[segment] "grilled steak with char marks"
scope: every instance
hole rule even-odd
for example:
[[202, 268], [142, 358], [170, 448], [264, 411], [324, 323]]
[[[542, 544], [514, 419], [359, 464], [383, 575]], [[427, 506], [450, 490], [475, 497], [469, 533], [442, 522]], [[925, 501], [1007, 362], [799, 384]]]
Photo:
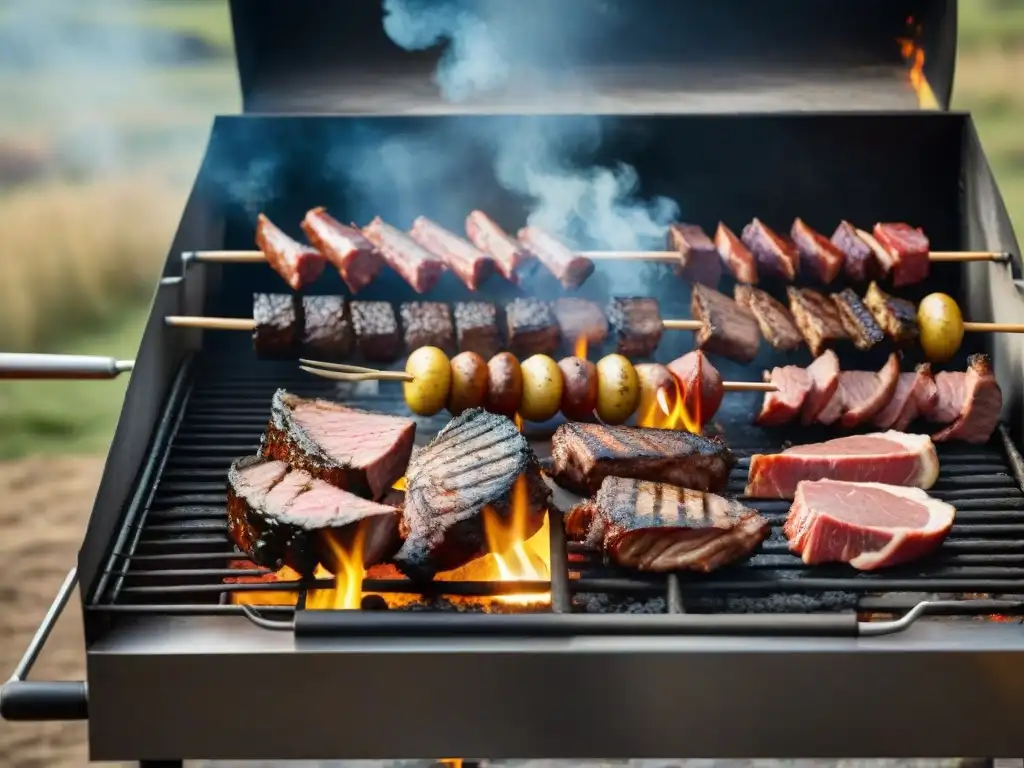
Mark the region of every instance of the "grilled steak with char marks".
[[580, 538], [603, 549], [609, 560], [618, 566], [650, 572], [696, 571], [706, 573], [750, 555], [769, 536], [771, 523], [754, 510], [717, 495], [661, 483], [608, 476], [603, 482], [595, 498], [569, 510], [566, 531], [581, 534]]
[[739, 305], [751, 312], [758, 324], [761, 334], [776, 350], [792, 350], [798, 348], [803, 340], [791, 314], [784, 305], [762, 290], [743, 284], [737, 284], [734, 289], [734, 298]]
[[559, 328], [549, 303], [535, 298], [518, 298], [509, 303], [505, 309], [508, 345], [511, 351], [522, 358], [537, 354], [554, 355], [558, 350], [560, 338]]
[[569, 422], [558, 426], [552, 438], [553, 479], [561, 486], [585, 496], [596, 493], [605, 477], [612, 476], [664, 482], [704, 491], [718, 491], [724, 489], [736, 459], [724, 443], [685, 431]]
[[293, 356], [303, 323], [301, 307], [297, 306], [295, 296], [288, 294], [275, 294], [255, 293], [253, 300], [253, 317], [255, 324], [253, 332], [253, 342], [254, 348], [259, 356], [269, 358]]
[[422, 346], [435, 346], [450, 356], [456, 354], [454, 326], [449, 304], [441, 302], [406, 302], [401, 304], [400, 311], [406, 350], [410, 353]]
[[404, 472], [412, 451], [416, 423], [409, 419], [352, 409], [338, 403], [317, 399], [304, 399], [279, 388], [272, 400], [270, 421], [262, 441], [261, 452], [264, 457], [287, 462], [291, 465], [331, 484], [357, 494], [380, 499]]
[[329, 360], [345, 360], [351, 355], [353, 344], [353, 334], [346, 300], [340, 296], [303, 296], [302, 301], [304, 321], [301, 346], [304, 354], [308, 357]]
[[355, 339], [361, 354], [368, 360], [380, 362], [392, 362], [402, 355], [402, 339], [398, 321], [392, 303], [384, 301], [356, 301], [350, 303], [350, 308]]
[[757, 217], [742, 230], [741, 240], [757, 259], [759, 273], [789, 282], [794, 280], [799, 270], [799, 255], [794, 245], [774, 232]]
[[716, 287], [720, 281], [723, 270], [722, 260], [713, 242], [700, 226], [681, 223], [674, 223], [669, 226], [668, 237], [668, 249], [679, 252], [680, 260], [676, 270], [678, 274], [691, 282]]
[[752, 314], [730, 298], [715, 290], [702, 285], [693, 285], [691, 297], [691, 316], [702, 323], [702, 328], [694, 334], [695, 347], [711, 354], [718, 354], [739, 362], [748, 363], [756, 357], [761, 339], [757, 322]]
[[789, 286], [787, 291], [791, 311], [797, 325], [813, 356], [818, 357], [828, 346], [848, 337], [837, 307], [834, 303], [820, 293], [810, 289], [800, 289]]
[[911, 346], [916, 343], [919, 333], [916, 307], [912, 302], [888, 295], [873, 280], [864, 297], [864, 302], [880, 327], [897, 347]]
[[536, 533], [550, 504], [550, 490], [541, 476], [536, 458], [527, 441], [509, 419], [475, 408], [466, 411], [451, 421], [411, 462], [408, 469], [406, 495], [402, 510], [401, 531], [404, 542], [393, 560], [409, 577], [430, 578], [437, 572], [458, 567], [488, 553], [484, 510], [489, 508], [499, 521], [510, 524], [514, 512], [525, 515], [525, 519], [516, 520], [526, 538]]
[[607, 319], [617, 344], [616, 352], [627, 357], [653, 357], [660, 342], [664, 326], [661, 318], [657, 300], [652, 298], [613, 298], [608, 306]]
[[963, 398], [960, 412], [954, 421], [945, 429], [933, 436], [934, 441], [962, 440], [969, 443], [980, 444], [988, 442], [999, 421], [1002, 408], [1002, 393], [992, 371], [990, 360], [986, 354], [973, 354], [968, 359], [968, 368], [964, 379]]
[[843, 326], [849, 338], [858, 349], [867, 350], [884, 340], [885, 335], [873, 316], [861, 299], [850, 287], [830, 296], [837, 308]]
[[488, 360], [502, 350], [502, 340], [498, 329], [497, 310], [493, 303], [472, 301], [470, 302], [456, 302], [454, 309], [454, 318], [458, 350], [462, 352], [474, 352]]

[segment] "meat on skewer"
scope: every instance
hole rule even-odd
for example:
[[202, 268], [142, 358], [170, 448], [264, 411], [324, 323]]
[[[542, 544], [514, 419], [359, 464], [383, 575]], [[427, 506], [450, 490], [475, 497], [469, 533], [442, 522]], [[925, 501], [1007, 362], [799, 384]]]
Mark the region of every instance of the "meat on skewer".
[[494, 262], [487, 254], [469, 242], [446, 230], [426, 217], [420, 216], [413, 223], [409, 236], [427, 250], [442, 260], [453, 273], [471, 290], [476, 290], [493, 272]]
[[576, 344], [582, 339], [589, 348], [603, 346], [608, 336], [608, 320], [601, 305], [592, 301], [571, 297], [565, 297], [555, 300], [553, 309], [556, 321], [560, 330], [563, 346], [567, 349], [574, 349]]
[[717, 228], [714, 241], [721, 259], [738, 282], [749, 284], [757, 284], [758, 280], [757, 263], [754, 256], [740, 238], [721, 221]]
[[490, 255], [500, 273], [513, 284], [517, 285], [535, 269], [538, 260], [482, 211], [475, 210], [468, 215], [466, 221], [466, 231], [468, 239], [481, 251]]
[[843, 270], [846, 277], [851, 281], [860, 282], [877, 279], [882, 275], [883, 271], [872, 248], [859, 236], [857, 228], [845, 220], [840, 222], [833, 234], [830, 242], [844, 255]]
[[518, 237], [520, 244], [539, 260], [568, 290], [579, 287], [594, 271], [594, 265], [591, 260], [574, 252], [556, 238], [536, 226], [527, 226], [519, 230]]
[[527, 357], [534, 354], [554, 354], [558, 349], [561, 337], [558, 325], [550, 303], [530, 298], [520, 298], [514, 300], [507, 305], [505, 312], [507, 324], [507, 338], [510, 351], [522, 357]]
[[802, 271], [826, 285], [832, 282], [843, 268], [845, 259], [843, 251], [827, 238], [813, 229], [798, 217], [794, 221], [790, 232], [790, 236], [799, 253]]
[[[372, 282], [382, 267], [383, 262], [374, 245], [356, 228], [343, 225], [328, 214], [324, 208], [320, 207], [308, 211], [301, 225], [307, 237], [314, 247], [329, 261], [335, 266], [350, 291], [354, 294]], [[292, 286], [296, 291], [300, 288]]]
[[841, 323], [848, 337], [857, 349], [868, 350], [884, 340], [885, 335], [873, 316], [859, 296], [850, 287], [830, 296], [837, 308]]
[[779, 236], [758, 218], [754, 218], [743, 230], [741, 236], [742, 241], [754, 255], [757, 261], [759, 275], [780, 279], [791, 283], [798, 275], [800, 262], [796, 247], [789, 241]]
[[812, 354], [816, 357], [822, 353], [826, 347], [831, 346], [836, 342], [848, 337], [837, 307], [826, 296], [810, 289], [799, 289], [791, 286], [787, 288], [790, 309], [797, 325]]
[[324, 256], [316, 249], [302, 244], [291, 238], [271, 222], [263, 213], [258, 215], [255, 237], [256, 244], [264, 256], [268, 264], [278, 273], [293, 290], [297, 290], [319, 278], [324, 269], [326, 261]]
[[364, 235], [374, 244], [384, 261], [396, 272], [417, 292], [422, 294], [432, 289], [436, 284], [447, 267], [444, 262], [403, 232], [386, 223], [378, 216], [363, 230]]
[[425, 302], [406, 302], [401, 304], [400, 309], [401, 320], [404, 333], [405, 348], [411, 350], [426, 346], [436, 347], [450, 355], [454, 355], [456, 348], [453, 319], [449, 305], [442, 302]]
[[740, 306], [750, 311], [758, 323], [761, 335], [775, 348], [783, 351], [797, 349], [803, 341], [792, 315], [786, 307], [767, 293], [752, 286], [737, 283], [734, 290], [735, 300]]
[[331, 360], [348, 360], [354, 352], [354, 335], [348, 308], [349, 302], [341, 296], [326, 296], [302, 296], [302, 329], [300, 347], [303, 353]]
[[760, 336], [757, 323], [752, 314], [728, 297], [713, 289], [700, 285], [694, 285], [691, 294], [691, 315], [701, 324], [695, 335], [695, 345], [709, 353], [718, 354], [743, 363], [752, 361], [757, 354], [760, 344]]
[[723, 262], [714, 243], [699, 225], [674, 223], [669, 226], [668, 239], [668, 247], [670, 251], [676, 251], [679, 255], [678, 274], [691, 282], [706, 285], [713, 288], [718, 286], [723, 272]]

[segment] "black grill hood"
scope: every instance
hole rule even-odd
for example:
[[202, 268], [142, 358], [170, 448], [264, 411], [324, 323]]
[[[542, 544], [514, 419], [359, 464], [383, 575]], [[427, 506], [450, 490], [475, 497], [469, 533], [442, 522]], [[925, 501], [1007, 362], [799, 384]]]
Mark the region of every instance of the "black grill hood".
[[244, 111], [267, 113], [345, 113], [382, 114], [483, 111], [629, 113], [913, 109], [919, 107], [897, 39], [913, 35], [926, 52], [925, 73], [941, 108], [948, 107], [955, 66], [956, 0], [719, 0], [713, 3], [688, 0], [476, 0], [404, 0], [408, 5], [431, 9], [455, 4], [480, 18], [494, 19], [502, 49], [510, 52], [509, 86], [455, 105], [444, 100], [433, 77], [446, 45], [413, 52], [400, 48], [385, 34], [383, 0], [344, 2], [337, 0], [230, 0]]

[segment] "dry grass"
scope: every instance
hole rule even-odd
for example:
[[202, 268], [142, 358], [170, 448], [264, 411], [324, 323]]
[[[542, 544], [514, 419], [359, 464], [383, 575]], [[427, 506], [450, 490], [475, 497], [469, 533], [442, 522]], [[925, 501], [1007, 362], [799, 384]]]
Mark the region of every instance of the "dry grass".
[[11, 350], [30, 349], [121, 311], [127, 303], [147, 297], [152, 291], [184, 202], [184, 195], [161, 178], [152, 177], [127, 180], [107, 180], [78, 184], [56, 181], [23, 187], [0, 197], [0, 230], [3, 234], [4, 250], [0, 265], [0, 348]]

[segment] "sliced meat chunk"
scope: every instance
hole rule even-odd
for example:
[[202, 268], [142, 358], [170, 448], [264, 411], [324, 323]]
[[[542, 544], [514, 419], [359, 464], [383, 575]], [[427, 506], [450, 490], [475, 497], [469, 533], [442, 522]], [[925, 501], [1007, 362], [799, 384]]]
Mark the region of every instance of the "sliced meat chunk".
[[755, 422], [762, 426], [781, 426], [790, 423], [800, 411], [812, 386], [812, 379], [807, 370], [796, 366], [786, 366], [773, 369], [764, 379], [777, 386], [777, 391], [766, 393], [761, 410]]
[[494, 262], [487, 254], [466, 240], [445, 229], [428, 218], [421, 216], [415, 219], [409, 233], [410, 237], [428, 251], [440, 259], [460, 280], [470, 290], [476, 290], [493, 273]]
[[300, 243], [290, 237], [270, 221], [264, 214], [260, 213], [257, 218], [255, 238], [257, 247], [262, 251], [269, 265], [282, 277], [292, 290], [299, 290], [317, 280], [323, 272], [326, 262], [324, 255], [314, 248]]
[[939, 462], [932, 440], [927, 436], [888, 431], [883, 433], [843, 437], [819, 443], [795, 446], [777, 454], [755, 454], [751, 459], [745, 495], [756, 498], [775, 498], [792, 499], [800, 482], [827, 479], [854, 482], [876, 482], [927, 489], [933, 486], [939, 474]]
[[617, 297], [610, 301], [607, 311], [607, 320], [616, 343], [618, 353], [628, 357], [649, 357], [653, 356], [660, 342], [664, 327], [660, 313], [657, 300], [652, 298], [625, 298]]
[[847, 337], [838, 309], [833, 302], [821, 294], [810, 289], [800, 289], [789, 286], [787, 291], [791, 311], [797, 325], [813, 356], [817, 357], [829, 346]]
[[757, 284], [758, 280], [757, 263], [754, 256], [740, 238], [723, 223], [719, 223], [714, 240], [716, 248], [722, 260], [739, 283]]
[[840, 371], [838, 358], [832, 350], [827, 350], [806, 369], [810, 379], [810, 388], [805, 398], [801, 413], [801, 423], [808, 426], [818, 419], [820, 413], [829, 405], [838, 388]]
[[422, 294], [431, 290], [437, 283], [446, 269], [445, 262], [423, 247], [402, 231], [384, 222], [380, 217], [376, 217], [362, 230], [365, 237], [374, 245], [384, 262], [396, 272], [417, 292]]
[[316, 359], [341, 361], [350, 357], [353, 349], [353, 333], [348, 311], [347, 302], [342, 296], [302, 296], [304, 322], [301, 343], [304, 356]]
[[275, 294], [255, 293], [253, 299], [253, 317], [254, 321], [253, 340], [254, 349], [259, 357], [269, 358], [292, 357], [299, 339], [302, 322], [301, 309], [297, 306], [296, 297], [290, 294]]
[[491, 302], [457, 302], [454, 307], [454, 316], [457, 344], [460, 352], [475, 352], [487, 361], [502, 349], [502, 340], [498, 326], [497, 309]]
[[800, 260], [795, 246], [772, 230], [757, 217], [743, 229], [741, 237], [742, 241], [756, 258], [758, 273], [762, 276], [769, 276], [792, 282], [798, 273]]
[[701, 322], [703, 327], [693, 335], [696, 347], [712, 354], [718, 354], [736, 361], [746, 363], [751, 362], [757, 355], [761, 339], [757, 322], [753, 314], [722, 293], [702, 285], [693, 285], [691, 297], [691, 317]]
[[935, 405], [927, 415], [928, 420], [935, 423], [948, 425], [955, 421], [962, 413], [965, 399], [967, 377], [965, 372], [943, 371], [935, 375], [936, 393]]
[[568, 289], [578, 288], [593, 272], [595, 267], [592, 261], [572, 251], [555, 237], [535, 226], [526, 226], [518, 232], [519, 243], [532, 254]]
[[360, 353], [368, 360], [380, 362], [392, 362], [402, 355], [402, 338], [398, 321], [392, 303], [383, 301], [351, 301], [351, 318], [355, 339]]
[[840, 373], [839, 386], [836, 397], [841, 398], [842, 406], [841, 424], [845, 427], [852, 428], [868, 422], [884, 408], [892, 398], [900, 377], [900, 363], [897, 355], [891, 354], [883, 367], [877, 374], [869, 371], [845, 371]]
[[404, 336], [404, 344], [408, 354], [419, 348], [425, 346], [437, 347], [450, 356], [456, 353], [454, 326], [449, 304], [441, 302], [405, 302], [400, 305], [400, 312]]
[[829, 284], [834, 280], [842, 269], [845, 259], [844, 252], [823, 235], [813, 229], [800, 218], [796, 218], [791, 228], [790, 236], [798, 251], [802, 271], [824, 284]]
[[925, 417], [932, 412], [938, 402], [938, 392], [930, 363], [921, 363], [916, 366], [911, 396], [890, 428], [900, 431], [905, 431], [910, 424], [918, 418]]
[[734, 289], [734, 297], [738, 304], [752, 313], [758, 324], [762, 336], [776, 349], [787, 351], [799, 348], [803, 339], [789, 311], [784, 305], [762, 290], [743, 284], [737, 284]]
[[301, 225], [304, 232], [309, 240], [338, 271], [349, 290], [354, 294], [372, 282], [383, 266], [383, 262], [375, 247], [357, 228], [343, 225], [327, 213], [324, 208], [319, 207], [308, 211]]
[[562, 297], [555, 301], [553, 310], [559, 329], [563, 345], [568, 350], [574, 350], [577, 343], [581, 338], [585, 340], [588, 347], [600, 349], [604, 344], [608, 335], [608, 321], [600, 304], [588, 300], [571, 297]]
[[920, 283], [927, 279], [930, 268], [930, 245], [928, 239], [920, 228], [915, 228], [905, 223], [876, 223], [872, 235], [889, 256], [889, 270], [892, 274], [893, 286], [900, 287]]
[[864, 302], [880, 327], [899, 348], [913, 345], [918, 341], [919, 333], [916, 307], [912, 302], [888, 295], [880, 288], [876, 282], [872, 281], [864, 297]]
[[936, 550], [947, 536], [954, 522], [955, 507], [933, 498], [919, 488], [902, 487], [872, 482], [863, 483], [822, 481], [800, 483], [784, 529], [793, 550], [809, 565], [833, 562], [847, 563], [860, 570], [874, 570], [913, 561]]
[[882, 276], [883, 272], [874, 251], [858, 235], [856, 227], [846, 221], [841, 221], [831, 239], [831, 243], [843, 253], [844, 257], [843, 265], [845, 276], [850, 280], [856, 282], [865, 282], [876, 279]]
[[849, 338], [858, 349], [867, 350], [884, 340], [885, 336], [872, 314], [857, 294], [849, 287], [837, 293], [832, 294], [831, 298], [837, 307], [842, 324]]
[[466, 232], [469, 239], [479, 250], [490, 255], [498, 271], [513, 284], [518, 285], [534, 271], [538, 263], [536, 257], [520, 244], [482, 211], [474, 210], [466, 218]]
[[901, 373], [889, 403], [877, 414], [871, 420], [872, 426], [885, 430], [891, 428], [910, 403], [916, 405], [913, 392], [917, 378], [917, 373]]
[[505, 309], [508, 343], [511, 351], [522, 358], [537, 354], [553, 355], [558, 351], [560, 337], [559, 328], [554, 316], [550, 303], [532, 298], [518, 298], [509, 303]]
[[964, 386], [964, 398], [961, 412], [953, 422], [945, 429], [933, 436], [933, 440], [939, 442], [958, 440], [974, 444], [983, 444], [989, 441], [999, 422], [1003, 404], [1001, 390], [992, 370], [989, 356], [982, 354], [974, 354], [969, 357]]
[[699, 283], [715, 288], [720, 281], [723, 269], [722, 260], [713, 242], [699, 225], [674, 223], [669, 226], [668, 237], [668, 248], [679, 253], [680, 260], [677, 269], [678, 274], [692, 283]]

